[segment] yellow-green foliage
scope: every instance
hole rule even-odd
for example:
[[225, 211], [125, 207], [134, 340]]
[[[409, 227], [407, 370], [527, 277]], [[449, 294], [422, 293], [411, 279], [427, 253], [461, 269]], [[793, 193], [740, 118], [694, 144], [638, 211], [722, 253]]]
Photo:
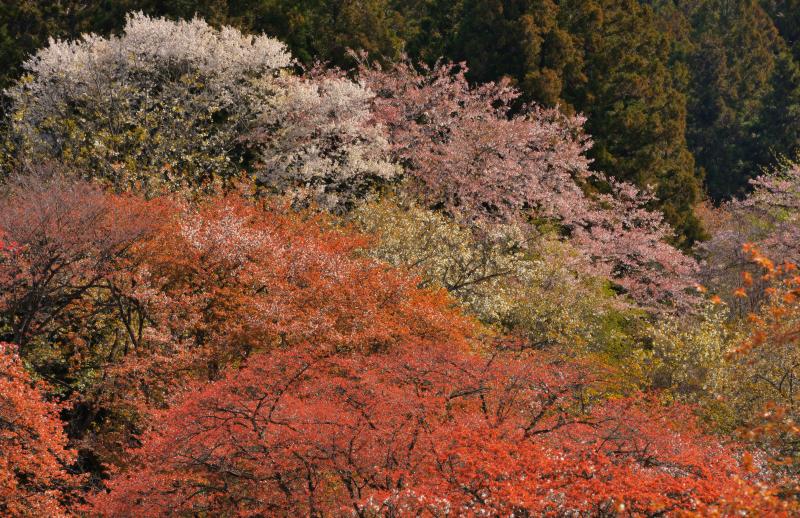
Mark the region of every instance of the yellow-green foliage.
[[677, 315], [663, 318], [652, 327], [653, 352], [652, 369], [653, 382], [656, 386], [670, 390], [683, 399], [698, 399], [704, 394], [720, 395], [726, 386], [727, 354], [731, 347], [740, 337], [728, 320], [728, 312], [725, 306], [706, 305], [695, 316]]
[[539, 347], [557, 348], [569, 354], [602, 356], [613, 363], [620, 364], [629, 361], [637, 342], [634, 336], [641, 325], [642, 314], [634, 310], [612, 292], [604, 279], [587, 275], [583, 255], [552, 233], [528, 230], [512, 225], [468, 228], [438, 213], [390, 198], [361, 207], [353, 216], [361, 230], [377, 236], [378, 241], [368, 252], [371, 256], [394, 265], [407, 267], [420, 274], [424, 285], [436, 285], [446, 288], [472, 313], [484, 322], [523, 336]]
[[784, 343], [771, 339], [751, 348], [746, 344], [751, 343], [758, 327], [745, 319], [731, 319], [731, 310], [726, 304], [706, 306], [694, 316], [676, 316], [660, 320], [652, 329], [653, 348], [652, 357], [648, 359], [650, 377], [654, 386], [666, 390], [669, 396], [686, 402], [697, 403], [704, 409], [705, 417], [720, 431], [731, 432], [742, 426], [746, 426], [754, 417], [761, 414], [768, 404], [777, 402], [792, 407], [800, 401], [793, 389], [800, 370], [800, 351], [794, 342]]
[[[779, 408], [785, 412], [786, 422], [792, 424], [790, 436], [797, 436], [797, 427], [793, 424], [800, 421], [800, 330], [800, 303], [788, 293], [791, 288], [780, 288], [772, 296], [767, 304], [753, 317], [750, 332], [737, 346], [736, 354], [731, 355], [729, 377], [731, 384], [726, 399], [742, 421], [755, 420], [765, 412]], [[797, 455], [798, 450], [795, 442], [791, 447]]]

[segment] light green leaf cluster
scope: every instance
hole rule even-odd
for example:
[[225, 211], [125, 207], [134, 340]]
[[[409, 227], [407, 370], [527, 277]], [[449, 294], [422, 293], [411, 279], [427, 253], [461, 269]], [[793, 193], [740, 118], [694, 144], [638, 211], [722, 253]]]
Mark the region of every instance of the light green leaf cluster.
[[780, 288], [771, 303], [763, 308], [757, 317], [757, 322], [740, 344], [736, 354], [730, 358], [730, 385], [724, 395], [727, 402], [742, 422], [756, 421], [766, 413], [781, 407], [785, 412], [784, 421], [793, 425], [794, 430], [784, 438], [784, 447], [798, 456], [797, 432], [796, 423], [800, 422], [800, 339], [797, 331], [800, 327], [800, 304], [794, 299], [788, 302], [779, 302], [786, 292]]
[[752, 349], [746, 346], [753, 338], [753, 325], [735, 317], [736, 309], [724, 304], [708, 305], [692, 316], [674, 316], [657, 321], [651, 331], [652, 353], [647, 359], [648, 375], [654, 387], [666, 390], [666, 395], [685, 402], [699, 404], [707, 421], [720, 432], [730, 433], [748, 425], [753, 419], [762, 413], [769, 402], [777, 402], [791, 406], [800, 403], [800, 398], [793, 391], [794, 380], [800, 375], [800, 352], [794, 343], [783, 344], [770, 340]]
[[653, 356], [652, 375], [654, 383], [657, 387], [669, 389], [682, 399], [695, 401], [705, 397], [712, 397], [723, 394], [727, 389], [729, 370], [727, 355], [733, 345], [743, 337], [729, 320], [727, 307], [708, 304], [703, 307], [694, 316], [676, 315], [663, 318], [652, 327]]
[[616, 349], [625, 349], [628, 354], [633, 342], [626, 327], [639, 316], [609, 290], [605, 281], [585, 274], [584, 256], [552, 233], [527, 230], [513, 225], [467, 228], [438, 213], [396, 200], [386, 199], [360, 208], [354, 215], [357, 225], [364, 231], [377, 236], [378, 241], [368, 252], [373, 258], [410, 269], [421, 275], [422, 284], [444, 287], [482, 321], [526, 337], [535, 346], [558, 348], [570, 354], [598, 354], [618, 356]]

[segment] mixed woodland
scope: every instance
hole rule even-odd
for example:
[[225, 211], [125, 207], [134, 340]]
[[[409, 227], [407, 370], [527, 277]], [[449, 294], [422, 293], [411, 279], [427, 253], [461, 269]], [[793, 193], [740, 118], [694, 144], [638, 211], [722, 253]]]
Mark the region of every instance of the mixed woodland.
[[171, 516], [448, 517], [799, 516], [800, 496], [800, 2], [749, 0], [392, 0], [20, 1], [0, 5], [0, 514], [12, 516]]

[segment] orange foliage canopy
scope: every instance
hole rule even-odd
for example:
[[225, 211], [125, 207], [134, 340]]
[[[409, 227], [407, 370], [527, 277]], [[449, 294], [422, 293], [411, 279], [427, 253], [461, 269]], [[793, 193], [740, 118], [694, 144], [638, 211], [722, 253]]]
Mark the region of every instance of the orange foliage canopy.
[[745, 503], [778, 512], [783, 508], [768, 495], [755, 505], [750, 496], [764, 497], [744, 480], [746, 473], [732, 452], [696, 430], [686, 409], [665, 409], [638, 398], [599, 403], [589, 409], [591, 380], [579, 370], [540, 358], [480, 358], [442, 344], [422, 350], [414, 343], [369, 355], [321, 353], [313, 346], [255, 354], [243, 369], [237, 369], [213, 384], [200, 386], [178, 406], [160, 415], [158, 429], [147, 437], [130, 470], [111, 481], [111, 493], [96, 496], [93, 510], [112, 516], [161, 516], [168, 510], [186, 514], [407, 516], [419, 514], [433, 516], [535, 514], [611, 514], [623, 510], [639, 516], [682, 509], [710, 513]]
[[41, 386], [30, 379], [12, 345], [0, 342], [0, 514], [11, 516], [66, 516], [64, 505], [80, 479], [68, 473], [66, 468], [74, 459], [74, 452], [66, 449], [66, 439], [58, 414], [59, 406], [43, 400]]
[[[608, 400], [599, 367], [567, 363], [501, 340], [492, 344], [489, 334], [457, 311], [445, 292], [419, 289], [416, 279], [364, 257], [359, 250], [370, 243], [321, 217], [305, 217], [274, 207], [260, 207], [237, 196], [215, 199], [198, 207], [175, 201], [111, 196], [78, 185], [92, 196], [73, 196], [73, 187], [58, 191], [64, 209], [51, 218], [52, 238], [25, 233], [24, 217], [7, 217], [2, 227], [15, 233], [13, 250], [0, 261], [3, 283], [14, 288], [0, 305], [10, 322], [32, 322], [15, 333], [30, 351], [56, 337], [72, 355], [63, 381], [84, 383], [71, 403], [91, 410], [87, 428], [71, 427], [83, 448], [118, 466], [107, 488], [90, 499], [90, 513], [114, 516], [159, 516], [170, 513], [218, 515], [370, 515], [649, 514], [677, 511], [724, 513], [745, 507], [784, 513], [784, 507], [753, 483], [737, 452], [700, 433], [687, 407], [665, 407], [642, 396]], [[58, 459], [70, 462], [54, 411], [26, 380], [0, 390], [15, 413], [24, 403], [37, 408], [31, 415], [50, 416], [19, 452], [43, 451], [35, 476], [25, 474], [23, 452], [7, 476], [6, 502], [41, 499], [49, 514], [59, 514], [68, 477]], [[24, 372], [13, 356], [5, 370], [20, 379]], [[15, 210], [37, 214], [36, 204], [22, 199]], [[50, 257], [63, 262], [53, 274], [46, 274]], [[87, 213], [102, 226], [80, 225]], [[30, 305], [42, 292], [44, 304]], [[27, 502], [18, 509], [37, 509]]]
[[746, 438], [766, 448], [777, 472], [785, 475], [782, 492], [795, 498], [800, 494], [800, 484], [796, 475], [800, 472], [798, 460], [800, 453], [800, 434], [797, 387], [800, 376], [797, 350], [800, 339], [800, 278], [797, 265], [791, 262], [779, 262], [765, 255], [757, 246], [746, 244], [743, 248], [748, 257], [759, 269], [758, 284], [754, 284], [752, 275], [748, 273], [743, 274], [743, 286], [735, 291], [749, 297], [753, 292], [762, 291], [760, 308], [748, 315], [750, 324], [750, 336], [731, 352], [732, 359], [746, 366], [757, 390], [748, 400], [750, 407], [743, 431]]
[[113, 277], [125, 274], [123, 261], [132, 245], [150, 233], [160, 222], [158, 205], [132, 196], [115, 196], [87, 183], [73, 183], [63, 179], [19, 178], [9, 188], [10, 194], [2, 200], [3, 206], [0, 212], [0, 233], [12, 246], [13, 253], [0, 260], [0, 309], [5, 315], [10, 328], [9, 339], [24, 350], [36, 337], [54, 334], [67, 325], [79, 326], [92, 318], [100, 309], [86, 302], [98, 300], [97, 291], [108, 292]]
[[194, 209], [177, 206], [169, 224], [134, 250], [131, 259], [137, 266], [126, 290], [137, 301], [150, 324], [128, 360], [131, 375], [140, 377], [146, 365], [165, 376], [164, 383], [174, 388], [176, 372], [192, 373], [190, 378], [217, 379], [225, 366], [242, 362], [255, 352], [302, 346], [316, 348], [318, 353], [366, 353], [390, 349], [395, 344], [414, 340], [423, 348], [437, 341], [465, 345], [473, 324], [454, 309], [445, 292], [417, 290], [416, 281], [373, 261], [357, 257], [357, 251], [367, 243], [364, 238], [335, 228], [324, 218], [305, 219], [282, 211], [255, 207], [234, 196]]
[[130, 450], [130, 469], [116, 474], [108, 491], [92, 498], [93, 511], [111, 516], [159, 516], [169, 511], [188, 514], [404, 516], [408, 515], [625, 513], [646, 514], [683, 510], [711, 513], [753, 504], [780, 512], [783, 508], [751, 483], [735, 452], [697, 430], [688, 407], [667, 408], [641, 397], [605, 401], [598, 367], [569, 364], [533, 352], [486, 344], [472, 323], [455, 311], [444, 293], [417, 289], [414, 280], [355, 254], [365, 241], [331, 227], [324, 218], [307, 220], [252, 206], [233, 196], [198, 209], [179, 209], [171, 223], [133, 254], [142, 265], [132, 288], [154, 324], [147, 343], [151, 353], [131, 355], [120, 370], [120, 388], [148, 379], [148, 389], [158, 386], [175, 391], [176, 373], [187, 372], [184, 388], [171, 395], [171, 408], [152, 412], [152, 430], [143, 436], [143, 447]]

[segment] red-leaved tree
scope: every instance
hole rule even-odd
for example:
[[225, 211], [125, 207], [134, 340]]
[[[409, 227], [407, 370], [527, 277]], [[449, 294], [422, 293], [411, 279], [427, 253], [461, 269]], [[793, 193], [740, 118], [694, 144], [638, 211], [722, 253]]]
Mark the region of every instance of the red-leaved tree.
[[86, 307], [76, 313], [77, 305], [97, 290], [108, 291], [110, 279], [121, 270], [123, 261], [132, 245], [153, 230], [159, 222], [157, 205], [131, 196], [117, 196], [105, 193], [99, 188], [88, 183], [71, 181], [56, 174], [40, 174], [16, 178], [7, 186], [0, 213], [0, 231], [15, 248], [15, 254], [0, 263], [0, 274], [2, 285], [0, 292], [0, 311], [9, 329], [7, 338], [25, 350], [36, 337], [48, 335], [65, 326], [68, 320], [86, 320], [92, 311]]
[[746, 481], [747, 473], [733, 452], [697, 430], [689, 408], [666, 408], [640, 397], [603, 402], [593, 400], [602, 385], [583, 368], [529, 355], [474, 355], [455, 344], [433, 343], [423, 348], [418, 339], [403, 341], [382, 352], [333, 354], [315, 342], [253, 355], [243, 369], [234, 369], [216, 383], [196, 386], [182, 403], [158, 416], [159, 427], [144, 439], [144, 447], [134, 452], [131, 468], [112, 479], [109, 493], [98, 494], [92, 501], [94, 511], [107, 516], [160, 516], [164, 514], [356, 516], [569, 515], [652, 515], [679, 511], [709, 513], [748, 506], [783, 513], [783, 503]]
[[[746, 507], [783, 511], [771, 493], [757, 486], [736, 452], [699, 432], [687, 407], [666, 407], [640, 396], [608, 400], [603, 371], [595, 365], [568, 364], [539, 353], [492, 345], [471, 320], [461, 315], [443, 290], [419, 289], [418, 280], [358, 254], [367, 241], [320, 215], [299, 214], [278, 206], [257, 204], [234, 195], [195, 206], [171, 200], [144, 201], [65, 184], [43, 199], [72, 200], [50, 220], [62, 231], [24, 233], [25, 214], [40, 214], [22, 195], [12, 198], [3, 228], [13, 230], [14, 242], [3, 255], [0, 281], [13, 288], [11, 303], [39, 285], [41, 257], [63, 258], [59, 247], [47, 244], [57, 238], [68, 253], [45, 293], [57, 293], [36, 309], [25, 348], [34, 368], [69, 386], [73, 395], [66, 412], [75, 442], [101, 462], [115, 465], [108, 492], [91, 497], [91, 512], [115, 516], [158, 516], [166, 514], [325, 515], [600, 514], [649, 514], [688, 510], [703, 513]], [[62, 500], [60, 471], [30, 489], [35, 498]], [[52, 373], [41, 359], [71, 351]], [[45, 447], [47, 436], [37, 431], [26, 450]], [[95, 216], [83, 219], [79, 198]], [[36, 411], [53, 417], [51, 428], [59, 424], [51, 408]], [[94, 234], [83, 221], [99, 223]], [[21, 484], [34, 479], [22, 474]]]
[[67, 516], [67, 507], [81, 481], [80, 478], [69, 473], [69, 466], [75, 459], [75, 452], [67, 448], [67, 442], [59, 416], [60, 406], [46, 401], [41, 385], [32, 380], [24, 368], [13, 344], [0, 343], [0, 514], [11, 516]]
[[173, 203], [159, 231], [134, 245], [113, 287], [126, 298], [126, 309], [111, 316], [121, 331], [115, 354], [99, 367], [103, 375], [81, 393], [96, 416], [106, 416], [89, 446], [99, 451], [106, 462], [122, 464], [121, 450], [135, 443], [135, 436], [157, 423], [150, 413], [169, 405], [191, 387], [194, 380], [218, 380], [228, 366], [243, 364], [254, 354], [308, 343], [327, 353], [380, 351], [415, 336], [424, 347], [433, 342], [463, 343], [471, 323], [452, 309], [445, 293], [416, 289], [417, 280], [403, 276], [376, 262], [357, 257], [355, 251], [365, 244], [364, 238], [335, 228], [325, 216], [305, 217], [277, 207], [263, 208], [232, 195], [194, 208]]

